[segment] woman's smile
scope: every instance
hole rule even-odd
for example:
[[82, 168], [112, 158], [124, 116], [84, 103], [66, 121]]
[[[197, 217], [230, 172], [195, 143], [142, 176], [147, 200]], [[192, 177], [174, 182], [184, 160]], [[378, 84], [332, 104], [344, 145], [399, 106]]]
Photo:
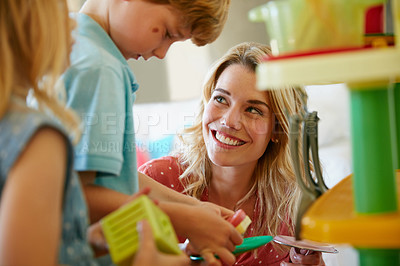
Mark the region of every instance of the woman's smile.
[[219, 131], [213, 130], [211, 130], [212, 135], [217, 144], [220, 144], [221, 147], [232, 148], [244, 145], [246, 142], [242, 140]]

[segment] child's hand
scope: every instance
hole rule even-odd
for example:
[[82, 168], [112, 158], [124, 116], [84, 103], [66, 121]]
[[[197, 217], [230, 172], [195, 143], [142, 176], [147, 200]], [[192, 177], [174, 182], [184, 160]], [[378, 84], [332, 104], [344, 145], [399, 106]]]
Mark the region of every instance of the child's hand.
[[324, 261], [322, 257], [322, 253], [320, 252], [303, 249], [296, 248], [292, 247], [290, 251], [290, 257], [291, 263], [287, 262], [283, 262], [282, 261], [281, 266], [292, 265], [308, 265], [323, 266], [325, 265]]
[[[103, 255], [108, 253], [108, 246], [104, 235], [102, 229], [100, 222], [96, 222], [88, 228], [87, 233], [88, 242], [90, 243], [97, 257], [98, 256]], [[142, 195], [148, 195], [150, 191], [150, 188], [143, 188], [141, 190], [129, 197], [128, 203], [136, 199], [137, 198]]]
[[145, 220], [138, 222], [137, 229], [139, 234], [139, 238], [140, 244], [139, 249], [137, 252], [134, 260], [132, 266], [153, 265], [178, 266], [183, 265], [190, 265], [190, 260], [185, 254], [177, 255], [172, 255], [159, 252], [154, 242], [153, 235], [151, 228], [147, 221]]
[[161, 202], [162, 208], [169, 215], [176, 232], [179, 236], [188, 238], [193, 251], [198, 255], [200, 255], [206, 260], [209, 265], [221, 265], [221, 262], [213, 256], [216, 255], [225, 263], [231, 265], [236, 261], [235, 257], [232, 253], [237, 245], [241, 244], [243, 239], [239, 232], [235, 229], [236, 228], [213, 210], [211, 210], [203, 205], [192, 205], [173, 203], [169, 202], [167, 203]]
[[221, 216], [225, 218], [231, 217], [235, 213], [231, 210], [213, 203], [204, 201], [200, 201], [199, 205], [214, 211]]
[[104, 235], [102, 229], [100, 222], [96, 222], [96, 223], [90, 226], [87, 231], [87, 235], [88, 241], [91, 245], [94, 251], [96, 256], [104, 255], [108, 253], [108, 246]]
[[[151, 188], [147, 187], [145, 187], [141, 189], [136, 193], [130, 196], [126, 202], [126, 204], [130, 203], [131, 202], [140, 196], [145, 195], [149, 195], [149, 194], [151, 190]], [[156, 202], [155, 202], [156, 204], [158, 203]]]

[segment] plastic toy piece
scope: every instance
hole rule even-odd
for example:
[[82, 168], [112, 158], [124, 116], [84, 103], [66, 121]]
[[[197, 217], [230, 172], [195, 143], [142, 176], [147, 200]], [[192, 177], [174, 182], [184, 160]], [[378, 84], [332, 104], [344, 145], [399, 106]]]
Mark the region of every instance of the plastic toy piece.
[[[236, 255], [255, 249], [268, 243], [273, 240], [272, 236], [263, 235], [265, 236], [259, 236], [244, 238], [243, 243], [240, 245], [236, 246], [235, 250], [232, 252], [235, 256]], [[202, 261], [204, 257], [198, 256], [193, 255], [189, 258], [193, 261]]]
[[316, 242], [309, 240], [296, 240], [295, 237], [289, 236], [279, 235], [274, 237], [273, 241], [279, 244], [280, 244], [301, 249], [305, 249], [313, 251], [317, 251], [327, 253], [338, 253], [338, 250], [334, 247], [328, 244], [324, 243]]
[[244, 220], [236, 227], [236, 229], [239, 233], [243, 235], [246, 231], [248, 226], [250, 225], [252, 221], [251, 220], [247, 215]]
[[229, 218], [228, 219], [229, 222], [234, 226], [239, 233], [243, 235], [245, 232], [247, 228], [251, 223], [252, 222], [251, 220], [242, 209], [240, 209], [234, 213], [234, 215]]
[[137, 222], [144, 219], [148, 221], [152, 229], [156, 245], [160, 251], [171, 254], [181, 254], [182, 251], [179, 249], [178, 242], [175, 232], [170, 222], [169, 217], [150, 200], [147, 196], [143, 195], [103, 218], [101, 221], [102, 228], [109, 247], [110, 254], [114, 264], [121, 266], [130, 265], [139, 246], [138, 234], [136, 228]]

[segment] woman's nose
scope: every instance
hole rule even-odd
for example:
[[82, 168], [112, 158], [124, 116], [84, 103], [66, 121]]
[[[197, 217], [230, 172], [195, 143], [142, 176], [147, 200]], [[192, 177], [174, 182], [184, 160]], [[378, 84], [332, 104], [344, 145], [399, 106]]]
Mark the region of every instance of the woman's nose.
[[241, 115], [238, 111], [234, 110], [230, 110], [223, 115], [221, 119], [221, 124], [227, 127], [237, 130], [241, 129], [241, 124], [242, 126], [241, 119]]

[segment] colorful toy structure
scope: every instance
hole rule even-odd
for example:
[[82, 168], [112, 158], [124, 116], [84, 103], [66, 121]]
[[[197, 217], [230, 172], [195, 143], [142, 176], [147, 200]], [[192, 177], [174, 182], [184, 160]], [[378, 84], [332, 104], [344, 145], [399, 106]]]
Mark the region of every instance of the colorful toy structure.
[[[274, 0], [250, 11], [249, 19], [256, 22], [265, 22], [273, 54], [257, 70], [258, 86], [261, 90], [272, 89], [290, 85], [304, 85], [346, 83], [351, 95], [352, 146], [353, 154], [353, 175], [344, 179], [313, 202], [302, 217], [301, 221], [300, 238], [335, 244], [350, 244], [359, 251], [360, 265], [400, 265], [400, 169], [400, 40], [400, 0], [328, 0], [324, 1], [312, 0]], [[365, 34], [366, 19], [386, 19], [385, 23], [374, 23], [379, 26], [388, 23], [393, 23], [393, 33]], [[379, 16], [366, 17], [367, 10], [378, 7], [384, 12]]]

